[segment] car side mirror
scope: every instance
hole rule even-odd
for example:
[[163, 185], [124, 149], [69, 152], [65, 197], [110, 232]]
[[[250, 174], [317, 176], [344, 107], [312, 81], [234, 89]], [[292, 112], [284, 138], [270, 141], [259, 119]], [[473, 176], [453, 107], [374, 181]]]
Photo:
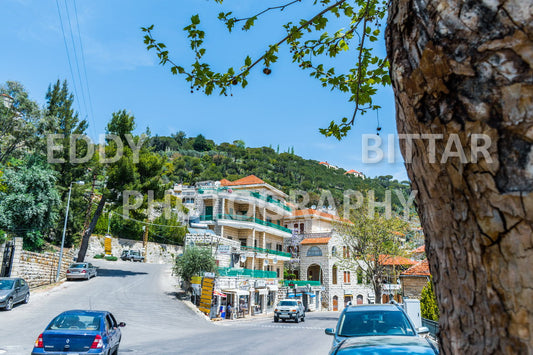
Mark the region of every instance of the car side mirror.
[[418, 334], [424, 335], [429, 333], [429, 328], [427, 327], [420, 327], [416, 329]]
[[120, 327], [125, 327], [126, 325], [126, 323], [125, 322], [121, 322], [117, 325]]
[[326, 328], [325, 330], [325, 334], [330, 335], [335, 335], [335, 330], [332, 328]]

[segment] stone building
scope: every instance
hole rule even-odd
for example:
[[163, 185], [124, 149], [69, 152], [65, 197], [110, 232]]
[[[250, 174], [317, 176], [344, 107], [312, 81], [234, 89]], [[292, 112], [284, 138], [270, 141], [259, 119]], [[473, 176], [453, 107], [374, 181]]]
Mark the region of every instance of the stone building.
[[293, 236], [290, 243], [285, 247], [298, 259], [298, 275], [300, 280], [306, 280], [319, 283], [321, 287], [320, 296], [310, 300], [303, 292], [304, 303], [314, 303], [317, 309], [340, 310], [349, 302], [362, 304], [374, 302], [373, 290], [364, 280], [362, 271], [364, 266], [362, 264], [357, 268], [349, 270], [343, 269], [339, 264], [340, 259], [347, 257], [347, 249], [343, 242], [341, 237], [334, 232], [334, 223], [341, 221], [339, 217], [327, 212], [311, 209], [295, 210], [292, 215], [284, 220], [285, 227], [293, 229]]
[[410, 298], [420, 299], [421, 294], [422, 290], [430, 279], [430, 273], [429, 268], [428, 261], [429, 260], [425, 259], [403, 272], [400, 276], [403, 297]]

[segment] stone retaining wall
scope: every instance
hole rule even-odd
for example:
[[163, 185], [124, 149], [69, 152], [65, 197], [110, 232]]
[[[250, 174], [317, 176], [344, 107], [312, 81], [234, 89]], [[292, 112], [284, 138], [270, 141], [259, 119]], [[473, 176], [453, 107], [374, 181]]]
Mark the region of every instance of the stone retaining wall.
[[[181, 246], [148, 242], [147, 247], [146, 262], [158, 264], [173, 264], [175, 261], [175, 257], [183, 253], [183, 247]], [[120, 257], [122, 251], [130, 249], [135, 250], [143, 250], [143, 242], [139, 240], [133, 240], [111, 237], [111, 252], [113, 256]], [[100, 236], [94, 235], [90, 237], [88, 250], [86, 255], [89, 257], [99, 254], [104, 254], [104, 244], [105, 236]]]
[[[50, 284], [55, 282], [56, 278], [59, 258], [59, 252], [51, 252], [39, 253], [22, 250], [22, 246], [23, 242], [22, 238], [14, 238], [15, 245], [13, 258], [13, 262], [10, 277], [20, 277], [26, 280], [31, 288]], [[77, 255], [77, 250], [69, 249], [64, 249], [61, 264], [60, 279], [64, 279], [68, 267]]]

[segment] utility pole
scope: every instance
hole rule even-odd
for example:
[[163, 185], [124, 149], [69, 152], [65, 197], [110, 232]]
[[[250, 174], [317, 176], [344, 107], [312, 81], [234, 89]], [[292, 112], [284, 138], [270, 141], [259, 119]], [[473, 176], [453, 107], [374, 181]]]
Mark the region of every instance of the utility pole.
[[143, 241], [144, 257], [144, 261], [146, 264], [147, 260], [147, 250], [148, 236], [148, 232], [149, 224], [148, 226], [149, 219], [147, 219], [146, 222], [147, 222], [144, 227]]

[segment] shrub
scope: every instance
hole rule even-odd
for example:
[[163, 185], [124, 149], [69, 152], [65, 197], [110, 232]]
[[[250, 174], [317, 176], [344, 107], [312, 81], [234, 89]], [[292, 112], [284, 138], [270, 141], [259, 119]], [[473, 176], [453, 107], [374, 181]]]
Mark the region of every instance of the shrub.
[[118, 259], [117, 257], [113, 256], [105, 256], [104, 259], [110, 261], [117, 261]]
[[104, 255], [102, 254], [96, 254], [98, 255], [94, 255], [93, 258], [96, 259], [100, 259], [104, 258]]
[[432, 281], [430, 280], [427, 284], [422, 290], [420, 303], [421, 309], [421, 316], [424, 318], [435, 321], [439, 321], [439, 311], [437, 303], [435, 294], [434, 294]]

